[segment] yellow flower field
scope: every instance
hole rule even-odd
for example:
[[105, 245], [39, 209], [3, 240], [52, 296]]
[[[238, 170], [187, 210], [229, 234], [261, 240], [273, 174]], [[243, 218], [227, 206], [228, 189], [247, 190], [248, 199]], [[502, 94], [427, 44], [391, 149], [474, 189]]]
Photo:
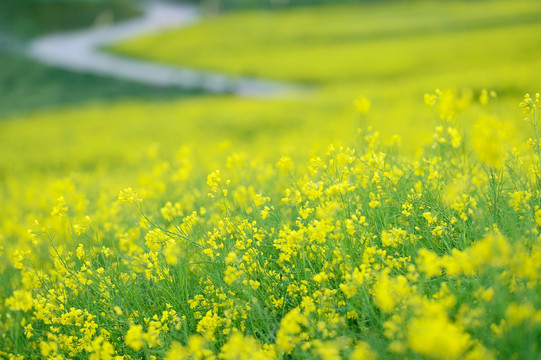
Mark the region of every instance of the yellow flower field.
[[[433, 359], [450, 360], [541, 359], [541, 172], [539, 72], [539, 10], [536, 1], [498, 1], [446, 2], [444, 14], [431, 2], [329, 6], [273, 12], [241, 12], [208, 19], [193, 27], [135, 39], [114, 49], [133, 55], [150, 54], [158, 60], [278, 79], [312, 83], [313, 91], [269, 99], [250, 99], [224, 95], [194, 95], [175, 100], [128, 100], [90, 103], [24, 113], [0, 119], [0, 359], [148, 359], [366, 359]], [[279, 29], [264, 62], [257, 44], [272, 37], [268, 29]], [[239, 57], [215, 55], [237, 45]], [[332, 22], [313, 26], [325, 11]], [[332, 66], [333, 56], [347, 60], [341, 68]], [[186, 50], [192, 57], [178, 57]], [[242, 41], [234, 46], [230, 37]]]
[[[331, 146], [309, 159], [292, 160], [288, 155], [273, 161], [233, 151], [205, 175], [194, 164], [195, 157], [186, 146], [174, 156], [150, 153], [131, 174], [140, 177], [137, 183], [110, 196], [116, 184], [106, 174], [75, 174], [61, 180], [33, 185], [7, 182], [10, 188], [2, 224], [2, 268], [4, 301], [2, 305], [2, 356], [9, 358], [161, 358], [172, 359], [197, 358], [296, 358], [349, 359], [402, 358], [459, 359], [538, 358], [541, 332], [540, 285], [541, 244], [539, 234], [541, 219], [539, 136], [530, 141], [531, 149], [493, 141], [505, 130], [498, 124], [475, 130], [491, 134], [470, 138], [455, 131], [455, 111], [462, 105], [439, 91], [424, 97], [440, 120], [435, 129], [434, 143], [416, 157], [401, 156], [399, 142], [384, 144], [377, 132], [360, 129], [350, 146]], [[532, 129], [538, 124], [539, 94], [520, 103]], [[18, 210], [13, 200], [32, 208]]]

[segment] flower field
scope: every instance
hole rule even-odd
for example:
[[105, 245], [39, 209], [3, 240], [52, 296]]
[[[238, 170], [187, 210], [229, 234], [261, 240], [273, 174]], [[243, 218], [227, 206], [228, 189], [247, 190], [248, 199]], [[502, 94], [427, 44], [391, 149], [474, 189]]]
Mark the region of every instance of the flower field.
[[[185, 94], [180, 98], [120, 100], [103, 102], [92, 95], [90, 102], [15, 113], [0, 120], [0, 359], [167, 359], [435, 359], [450, 360], [541, 359], [541, 155], [539, 73], [538, 21], [531, 1], [520, 1], [448, 2], [447, 17], [433, 18], [437, 12], [429, 3], [413, 9], [409, 17], [398, 16], [406, 4], [362, 5], [368, 15], [379, 17], [385, 9], [395, 28], [371, 41], [374, 68], [354, 67], [363, 56], [350, 58], [358, 44], [348, 43], [381, 22], [347, 27], [347, 14], [358, 5], [301, 9], [274, 13], [267, 22], [289, 21], [313, 32], [317, 13], [326, 12], [331, 20], [312, 38], [288, 31], [269, 53], [269, 61], [283, 61], [282, 69], [258, 61], [260, 37], [272, 24], [260, 22], [264, 13], [244, 12], [211, 19], [187, 29], [140, 38], [113, 50], [156, 55], [158, 60], [292, 81], [304, 81], [317, 87], [310, 93], [270, 99], [246, 99], [225, 95]], [[224, 29], [240, 29], [246, 20], [255, 31], [238, 45], [245, 63], [225, 57], [215, 64], [205, 63], [219, 47], [204, 48], [200, 39]], [[342, 49], [351, 66], [332, 69], [319, 43], [322, 39]], [[178, 46], [191, 48], [192, 58], [176, 59], [169, 45], [183, 30], [192, 35]], [[403, 57], [405, 69], [381, 54], [418, 44]], [[292, 35], [299, 36], [296, 53], [279, 49]], [[391, 33], [403, 26], [412, 37], [401, 43]], [[441, 46], [442, 40], [450, 49], [423, 57], [426, 49]], [[321, 59], [304, 68], [287, 59]], [[492, 49], [495, 33], [511, 48]], [[445, 34], [417, 37], [435, 27]], [[483, 11], [462, 16], [465, 7]], [[164, 53], [147, 48], [161, 43]], [[445, 54], [455, 56], [446, 66]], [[477, 48], [477, 55], [463, 55]], [[461, 44], [463, 53], [452, 52]]]
[[[402, 157], [398, 137], [386, 146], [375, 131], [359, 129], [351, 146], [330, 146], [313, 157], [294, 161], [286, 155], [273, 162], [243, 153], [231, 153], [206, 174], [196, 167], [195, 156], [185, 146], [172, 157], [151, 151], [137, 170], [138, 186], [123, 188], [113, 199], [114, 177], [77, 175], [32, 187], [7, 182], [5, 200], [20, 192], [18, 201], [33, 207], [31, 212], [4, 201], [2, 228], [2, 295], [2, 356], [9, 358], [164, 358], [283, 358], [362, 359], [387, 358], [486, 359], [507, 358], [536, 359], [540, 353], [541, 320], [540, 299], [541, 216], [539, 138], [534, 136], [529, 148], [513, 146], [504, 128], [488, 116], [473, 129], [479, 133], [469, 141], [454, 128], [463, 100], [440, 91], [424, 97], [441, 120], [435, 129], [434, 143], [416, 158]], [[531, 130], [538, 124], [539, 94], [522, 102]], [[359, 111], [366, 112], [371, 103], [363, 97], [356, 102]], [[488, 93], [481, 93], [480, 102], [492, 101]], [[12, 221], [18, 214], [21, 224]], [[99, 178], [110, 181], [100, 185]]]

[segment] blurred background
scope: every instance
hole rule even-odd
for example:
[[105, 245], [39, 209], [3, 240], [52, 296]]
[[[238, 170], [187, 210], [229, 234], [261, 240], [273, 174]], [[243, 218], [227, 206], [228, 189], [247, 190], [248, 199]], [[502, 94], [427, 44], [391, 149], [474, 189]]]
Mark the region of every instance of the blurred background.
[[[275, 159], [279, 153], [313, 152], [331, 142], [349, 143], [355, 139], [358, 128], [373, 126], [386, 138], [401, 139], [405, 152], [430, 143], [438, 115], [423, 104], [423, 95], [438, 88], [448, 89], [447, 96], [461, 100], [456, 112], [471, 108], [458, 126], [463, 132], [473, 125], [489, 101], [492, 113], [522, 137], [521, 113], [516, 106], [525, 92], [538, 92], [541, 81], [541, 2], [534, 0], [335, 1], [317, 0], [213, 0], [164, 2], [116, 0], [104, 1], [52, 1], [0, 0], [0, 175], [23, 173], [29, 169], [53, 174], [125, 167], [136, 163], [152, 149], [173, 153], [183, 146], [189, 146], [206, 161], [225, 151], [246, 151]], [[357, 112], [352, 102], [360, 96], [370, 99], [371, 107], [367, 114]], [[488, 101], [479, 101], [489, 91]]]

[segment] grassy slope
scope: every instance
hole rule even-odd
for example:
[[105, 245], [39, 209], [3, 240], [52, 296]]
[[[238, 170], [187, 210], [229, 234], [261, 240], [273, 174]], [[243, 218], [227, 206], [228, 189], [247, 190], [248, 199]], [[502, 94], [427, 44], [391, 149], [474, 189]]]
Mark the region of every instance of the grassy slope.
[[15, 54], [0, 52], [0, 99], [0, 116], [4, 118], [9, 115], [19, 114], [31, 111], [35, 111], [46, 108], [55, 108], [66, 105], [72, 105], [90, 102], [109, 102], [123, 98], [137, 98], [141, 99], [164, 98], [174, 98], [194, 93], [194, 91], [175, 89], [160, 88], [88, 74], [81, 74], [49, 67]]
[[69, 30], [96, 25], [100, 23], [120, 21], [136, 16], [140, 14], [134, 4], [123, 0], [87, 1], [50, 1], [46, 2], [30, 0], [26, 1], [0, 0], [0, 99], [0, 118], [4, 120], [9, 116], [64, 106], [84, 103], [109, 102], [120, 99], [131, 98], [145, 99], [166, 98], [175, 98], [198, 92], [176, 89], [165, 89], [93, 75], [61, 70], [40, 64], [19, 54], [24, 47], [24, 39], [45, 33]]

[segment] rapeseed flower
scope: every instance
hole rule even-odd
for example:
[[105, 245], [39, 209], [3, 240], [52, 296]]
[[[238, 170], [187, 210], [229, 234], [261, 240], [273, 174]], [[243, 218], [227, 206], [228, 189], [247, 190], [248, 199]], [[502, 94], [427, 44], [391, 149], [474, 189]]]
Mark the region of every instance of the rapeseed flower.
[[[88, 179], [79, 183], [75, 177], [14, 195], [8, 206], [14, 214], [0, 220], [0, 271], [5, 277], [4, 302], [0, 304], [0, 358], [21, 359], [21, 343], [47, 359], [90, 357], [97, 359], [148, 357], [172, 359], [209, 359], [302, 357], [367, 359], [384, 358], [482, 359], [511, 358], [516, 353], [534, 358], [539, 354], [535, 340], [541, 321], [537, 292], [541, 279], [541, 213], [538, 180], [526, 161], [536, 150], [507, 151], [507, 143], [496, 150], [482, 142], [510, 136], [505, 126], [487, 129], [479, 149], [458, 124], [468, 96], [450, 95], [443, 91], [427, 97], [438, 113], [440, 144], [413, 157], [398, 153], [374, 131], [361, 130], [356, 146], [334, 145], [309, 158], [292, 150], [272, 153], [267, 159], [280, 159], [278, 163], [236, 151], [196, 170], [188, 165], [190, 152], [184, 150], [176, 157], [155, 152], [140, 170], [137, 195], [130, 187], [118, 192], [117, 181], [101, 190]], [[34, 198], [39, 193], [43, 198], [29, 204], [23, 198]], [[15, 199], [26, 209], [13, 210]], [[468, 155], [472, 145], [478, 157]], [[120, 206], [124, 201], [136, 206]]]
[[371, 107], [371, 101], [367, 98], [364, 96], [359, 96], [354, 102], [355, 108], [359, 114], [366, 114], [370, 111]]
[[142, 325], [132, 325], [125, 335], [125, 341], [128, 346], [137, 351], [141, 349], [144, 345], [144, 338], [143, 336], [144, 334]]

